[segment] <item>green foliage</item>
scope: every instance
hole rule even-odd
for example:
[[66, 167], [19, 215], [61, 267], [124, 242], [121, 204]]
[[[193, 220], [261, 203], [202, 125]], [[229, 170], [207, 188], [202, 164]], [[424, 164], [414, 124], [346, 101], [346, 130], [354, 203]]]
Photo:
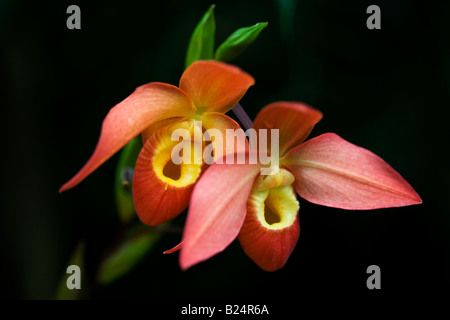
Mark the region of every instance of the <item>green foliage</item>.
[[86, 283], [83, 281], [84, 277], [83, 278], [84, 272], [84, 253], [85, 245], [84, 241], [80, 241], [77, 246], [70, 259], [67, 266], [74, 265], [80, 266], [81, 272], [81, 277], [82, 289], [78, 290], [79, 289], [68, 289], [67, 284], [67, 280], [69, 276], [66, 272], [63, 276], [62, 276], [57, 290], [56, 297], [57, 300], [78, 300], [81, 298], [82, 294], [87, 292], [88, 288], [85, 287]]
[[161, 237], [161, 233], [155, 232], [154, 228], [146, 226], [139, 226], [133, 230], [130, 235], [113, 250], [103, 261], [100, 266], [98, 274], [98, 282], [102, 285], [107, 285], [111, 283], [131, 271], [138, 263], [150, 250], [153, 246]]
[[224, 62], [228, 62], [234, 59], [238, 56], [250, 46], [256, 39], [260, 33], [268, 24], [266, 21], [262, 23], [258, 23], [252, 26], [248, 27], [241, 28], [237, 30], [228, 37], [219, 47], [216, 51], [215, 55], [215, 59]]
[[214, 9], [215, 5], [212, 5], [204, 15], [196, 27], [191, 37], [188, 48], [185, 63], [185, 69], [192, 63], [197, 60], [207, 60], [213, 58], [214, 47], [215, 31], [215, 26]]
[[249, 27], [240, 28], [230, 35], [218, 48], [214, 53], [215, 30], [214, 5], [212, 5], [204, 15], [196, 27], [191, 37], [186, 56], [185, 67], [186, 68], [195, 61], [200, 60], [206, 60], [213, 59], [225, 62], [228, 62], [234, 59], [247, 49], [256, 39], [260, 33], [268, 24], [267, 22], [259, 23]]
[[134, 168], [137, 158], [142, 147], [141, 137], [139, 136], [132, 140], [125, 146], [121, 152], [116, 171], [115, 180], [115, 198], [119, 216], [122, 222], [126, 223], [131, 221], [135, 216], [135, 210], [132, 195], [132, 179], [134, 172]]

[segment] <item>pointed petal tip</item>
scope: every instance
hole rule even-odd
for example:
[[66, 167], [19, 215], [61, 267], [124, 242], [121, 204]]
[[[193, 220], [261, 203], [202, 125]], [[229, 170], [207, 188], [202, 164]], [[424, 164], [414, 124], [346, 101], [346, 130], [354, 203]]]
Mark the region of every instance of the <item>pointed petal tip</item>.
[[182, 246], [182, 242], [181, 242], [174, 247], [170, 249], [163, 252], [163, 254], [171, 254], [176, 252], [180, 250]]
[[[179, 260], [179, 264], [182, 271], [185, 271], [198, 264], [211, 258], [214, 254], [206, 256], [201, 256], [195, 253], [188, 253], [185, 251], [181, 250], [180, 253]], [[225, 248], [223, 249], [218, 251], [217, 253], [222, 252]]]
[[411, 194], [413, 203], [410, 204], [413, 205], [418, 205], [423, 203], [423, 201], [419, 194], [415, 191], [415, 189], [411, 187], [412, 191]]
[[414, 191], [413, 197], [411, 205], [418, 205], [423, 203], [423, 201], [417, 192]]
[[405, 180], [409, 187], [408, 192], [408, 193], [404, 195], [409, 198], [409, 203], [405, 203], [404, 206], [415, 205], [419, 205], [423, 203], [423, 201], [420, 196], [410, 184]]
[[78, 174], [71, 179], [65, 183], [59, 188], [58, 193], [60, 194], [76, 186], [81, 181], [78, 177]]
[[190, 268], [190, 266], [184, 267], [180, 264], [180, 268], [182, 272], [183, 270], [183, 272]]
[[180, 258], [179, 266], [180, 264], [180, 269], [183, 271], [185, 271], [195, 264], [196, 263], [189, 263], [183, 262]]

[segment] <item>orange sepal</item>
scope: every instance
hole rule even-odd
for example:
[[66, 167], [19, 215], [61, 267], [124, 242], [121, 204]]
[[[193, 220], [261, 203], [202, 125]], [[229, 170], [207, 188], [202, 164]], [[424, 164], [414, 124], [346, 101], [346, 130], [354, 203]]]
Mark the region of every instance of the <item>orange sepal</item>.
[[[253, 127], [255, 130], [264, 129], [279, 129], [279, 155], [282, 156], [291, 148], [304, 141], [310, 133], [314, 127], [322, 118], [322, 113], [319, 111], [302, 103], [296, 102], [274, 102], [263, 108], [258, 114], [254, 122]], [[268, 150], [272, 149], [270, 145], [271, 140], [268, 138]]]
[[199, 110], [211, 112], [220, 112], [224, 113], [231, 109], [244, 95], [250, 86], [254, 84], [253, 77], [234, 66], [220, 62], [219, 61], [197, 61], [190, 66], [183, 74], [180, 80], [180, 88], [186, 92]]

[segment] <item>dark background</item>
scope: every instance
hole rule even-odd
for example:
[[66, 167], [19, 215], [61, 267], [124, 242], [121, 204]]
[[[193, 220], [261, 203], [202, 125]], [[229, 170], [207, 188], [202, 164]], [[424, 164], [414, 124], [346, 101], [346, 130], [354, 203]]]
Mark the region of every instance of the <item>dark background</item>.
[[[372, 211], [347, 211], [317, 206], [300, 199], [301, 235], [297, 246], [285, 267], [274, 273], [263, 272], [245, 255], [237, 242], [215, 257], [183, 273], [178, 266], [178, 254], [166, 256], [160, 253], [178, 242], [182, 234], [167, 234], [131, 273], [109, 286], [90, 293], [89, 298], [191, 299], [200, 298], [246, 299], [260, 303], [281, 299], [308, 297], [357, 297], [365, 301], [374, 298], [434, 295], [449, 286], [450, 248], [448, 121], [450, 67], [448, 2], [400, 1], [216, 1], [217, 46], [235, 29], [268, 20], [269, 25], [251, 47], [233, 63], [255, 76], [256, 82], [241, 102], [252, 118], [267, 103], [279, 100], [303, 101], [322, 111], [324, 116], [311, 135], [332, 132], [379, 155], [403, 175], [423, 199], [423, 205]], [[0, 102], [2, 113], [2, 186], [0, 240], [1, 291], [5, 297], [13, 299], [52, 299], [59, 281], [64, 274], [70, 256], [80, 239], [86, 240], [86, 275], [91, 281], [99, 260], [120, 227], [114, 200], [113, 182], [117, 155], [73, 190], [58, 195], [58, 188], [76, 173], [90, 156], [96, 144], [102, 120], [110, 108], [125, 98], [138, 86], [153, 81], [177, 84], [184, 67], [185, 54], [191, 32], [211, 3], [207, 1], [76, 1], [4, 1], [0, 3], [1, 56], [0, 61]], [[366, 288], [367, 266], [380, 265], [382, 290], [371, 291]], [[68, 30], [66, 8], [73, 3], [81, 7], [81, 30]], [[366, 9], [371, 3], [381, 7], [381, 30], [368, 30]], [[185, 212], [174, 223], [182, 226]]]

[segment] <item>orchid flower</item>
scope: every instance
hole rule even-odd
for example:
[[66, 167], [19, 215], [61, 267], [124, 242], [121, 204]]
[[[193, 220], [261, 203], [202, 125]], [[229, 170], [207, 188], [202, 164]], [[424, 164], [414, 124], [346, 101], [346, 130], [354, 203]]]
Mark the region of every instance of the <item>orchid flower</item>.
[[288, 102], [276, 102], [265, 107], [257, 116], [253, 125], [253, 129], [279, 129], [279, 161], [272, 161], [280, 164], [270, 167], [272, 175], [260, 175], [260, 170], [265, 166], [260, 163], [252, 164], [250, 160], [243, 164], [223, 164], [215, 163], [206, 170], [194, 188], [181, 244], [170, 251], [181, 248], [180, 263], [182, 269], [186, 269], [222, 251], [237, 237], [244, 251], [258, 266], [267, 271], [274, 271], [279, 269], [286, 263], [298, 240], [300, 228], [298, 215], [299, 205], [295, 193], [305, 200], [320, 205], [351, 210], [365, 210], [421, 204], [421, 199], [407, 181], [381, 158], [367, 150], [349, 143], [333, 133], [326, 133], [304, 142], [316, 123], [322, 119], [322, 113], [302, 103]]
[[[181, 76], [179, 87], [163, 83], [153, 82], [139, 87], [127, 98], [111, 109], [104, 120], [99, 140], [92, 156], [80, 171], [70, 180], [61, 187], [60, 192], [70, 189], [79, 183], [137, 135], [142, 134], [143, 146], [136, 163], [133, 180], [133, 198], [137, 214], [143, 222], [149, 225], [157, 225], [175, 217], [187, 207], [193, 186], [204, 168], [203, 160], [195, 161], [186, 161], [180, 164], [173, 163], [171, 156], [172, 149], [179, 143], [171, 140], [172, 134], [178, 128], [187, 129], [191, 136], [192, 147], [196, 143], [205, 143], [193, 140], [195, 130], [205, 130], [212, 128], [223, 132], [227, 129], [242, 130], [236, 122], [224, 114], [239, 102], [250, 86], [254, 84], [254, 78], [236, 67], [216, 61], [198, 61], [191, 64]], [[214, 157], [221, 157], [225, 151], [214, 148]], [[200, 122], [203, 128], [197, 127]]]

